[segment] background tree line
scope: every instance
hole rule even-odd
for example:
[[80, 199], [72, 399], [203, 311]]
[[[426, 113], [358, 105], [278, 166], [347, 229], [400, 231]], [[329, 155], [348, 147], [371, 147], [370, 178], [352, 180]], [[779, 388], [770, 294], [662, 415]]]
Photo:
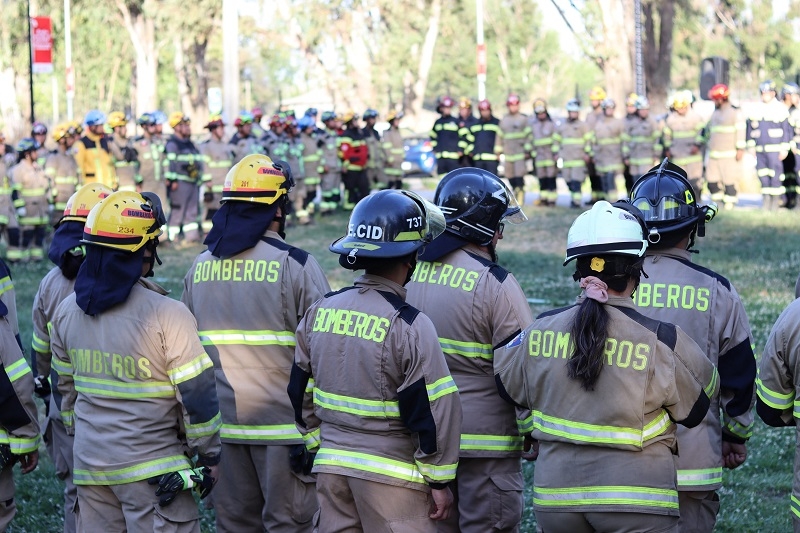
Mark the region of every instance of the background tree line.
[[[439, 94], [476, 97], [475, 0], [240, 0], [239, 61], [251, 80], [252, 102], [262, 105], [269, 114], [285, 99], [315, 91], [342, 109], [401, 107], [412, 117], [424, 108], [432, 109]], [[222, 0], [72, 0], [72, 29], [76, 116], [96, 107], [106, 111], [125, 109], [134, 115], [150, 109], [183, 110], [202, 122], [208, 111], [207, 88], [222, 85]], [[485, 37], [488, 53], [487, 97], [500, 109], [507, 93], [517, 91], [528, 104], [537, 96], [561, 106], [578, 91], [583, 97], [593, 84], [606, 85], [611, 96], [621, 99], [634, 88], [634, 0], [497, 0], [485, 2]], [[642, 0], [645, 68], [648, 94], [658, 109], [670, 89], [697, 89], [700, 59], [717, 54], [731, 60], [731, 84], [740, 97], [754, 96], [759, 80], [768, 77], [781, 81], [793, 80], [800, 68], [796, 53], [800, 30], [800, 0]], [[7, 129], [27, 129], [28, 99], [27, 1], [0, 0], [0, 118]], [[35, 75], [36, 115], [49, 122], [52, 112], [52, 76], [57, 79], [60, 116], [65, 113], [63, 0], [32, 0], [32, 14], [53, 17], [54, 75]], [[580, 54], [564, 51], [559, 33], [572, 33]], [[546, 1], [555, 9], [543, 10]]]

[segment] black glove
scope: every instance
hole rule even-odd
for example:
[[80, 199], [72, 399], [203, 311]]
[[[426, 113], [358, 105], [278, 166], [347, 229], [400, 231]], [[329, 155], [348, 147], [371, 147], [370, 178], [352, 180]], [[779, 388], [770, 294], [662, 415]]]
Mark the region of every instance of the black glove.
[[203, 201], [206, 203], [211, 203], [214, 199], [214, 193], [209, 191], [208, 191], [204, 193], [203, 197]]
[[201, 467], [193, 470], [188, 469], [180, 471], [167, 473], [160, 476], [149, 479], [148, 483], [152, 485], [159, 484], [154, 494], [159, 497], [159, 505], [164, 508], [172, 503], [180, 491], [193, 489], [199, 494], [201, 499], [205, 498], [211, 491], [213, 487], [213, 479], [210, 475], [211, 471], [206, 467]]
[[0, 444], [0, 472], [7, 467], [11, 467], [16, 462], [17, 458], [11, 451], [10, 446], [6, 444]]
[[195, 483], [194, 490], [197, 492], [201, 499], [203, 499], [209, 495], [213, 488], [214, 480], [211, 476], [211, 470], [207, 467], [201, 467], [194, 470], [195, 474], [189, 478]]
[[34, 393], [40, 398], [45, 399], [49, 399], [51, 392], [51, 387], [47, 377], [42, 375], [38, 375], [34, 380]]
[[123, 148], [124, 158], [125, 162], [138, 162], [138, 151], [134, 148], [130, 146], [126, 146]]
[[291, 447], [289, 455], [290, 468], [294, 473], [309, 475], [311, 472], [316, 454], [309, 451], [304, 444], [298, 444]]

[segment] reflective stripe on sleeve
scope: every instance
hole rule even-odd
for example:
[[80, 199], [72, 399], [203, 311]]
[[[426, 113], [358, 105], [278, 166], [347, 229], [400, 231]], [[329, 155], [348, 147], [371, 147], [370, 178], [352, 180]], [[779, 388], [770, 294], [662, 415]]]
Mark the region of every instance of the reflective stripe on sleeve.
[[79, 485], [115, 485], [139, 481], [170, 472], [184, 470], [192, 467], [186, 455], [177, 455], [146, 462], [129, 467], [120, 469], [103, 471], [95, 471], [80, 469], [74, 469], [74, 484]]
[[244, 440], [302, 440], [302, 437], [294, 424], [262, 425], [263, 426], [251, 425], [245, 425], [223, 424], [220, 433], [221, 438]]
[[302, 435], [303, 440], [307, 449], [313, 450], [321, 445], [320, 428], [316, 428], [316, 429], [306, 434]]
[[800, 518], [800, 499], [798, 499], [793, 493], [791, 496], [791, 511], [799, 520]]
[[21, 358], [4, 369], [8, 377], [11, 382], [15, 382], [23, 376], [27, 374], [31, 374], [31, 370], [27, 362], [22, 358]]
[[30, 453], [37, 450], [41, 442], [41, 436], [37, 434], [35, 437], [29, 438], [22, 438], [11, 435], [4, 429], [0, 427], [0, 443], [8, 445], [13, 455], [22, 455]]
[[523, 437], [519, 436], [493, 435], [465, 434], [461, 434], [460, 446], [460, 450], [498, 451], [521, 451], [523, 447]]
[[455, 479], [458, 463], [445, 465], [434, 465], [415, 461], [418, 469], [423, 476], [436, 482], [446, 482]]
[[794, 391], [785, 394], [770, 390], [770, 389], [765, 386], [759, 376], [756, 381], [757, 391], [758, 397], [766, 404], [774, 409], [783, 410], [789, 409], [793, 406], [795, 394]]
[[393, 478], [424, 485], [425, 481], [416, 465], [382, 457], [376, 455], [350, 451], [326, 448], [320, 448], [314, 461], [314, 465], [323, 465], [334, 466], [378, 474]]
[[517, 426], [518, 430], [521, 435], [525, 435], [529, 434], [533, 431], [534, 427], [533, 420], [533, 412], [529, 416], [523, 419], [517, 419]]
[[10, 290], [14, 289], [14, 285], [12, 280], [11, 280], [10, 276], [6, 276], [0, 279], [0, 296]]
[[72, 375], [73, 371], [73, 367], [71, 363], [63, 361], [53, 356], [51, 363], [52, 368], [56, 370], [59, 375], [64, 374]]
[[457, 387], [451, 376], [447, 376], [438, 380], [431, 384], [426, 385], [429, 401], [433, 402], [435, 400], [441, 397], [458, 391]]
[[213, 363], [205, 352], [203, 353], [191, 361], [177, 368], [168, 370], [167, 372], [171, 382], [175, 385], [185, 382], [199, 375], [205, 370], [213, 367]]
[[390, 418], [400, 418], [399, 401], [370, 400], [330, 393], [323, 391], [318, 388], [314, 388], [313, 393], [313, 398], [314, 404], [326, 409], [367, 417]]
[[191, 438], [197, 438], [209, 436], [219, 431], [222, 426], [220, 413], [219, 412], [214, 416], [209, 421], [197, 424], [186, 424], [185, 427], [187, 436]]
[[114, 380], [108, 380], [77, 375], [74, 378], [76, 391], [85, 394], [119, 398], [158, 398], [171, 397], [175, 395], [175, 388], [171, 383], [159, 381], [141, 382], [125, 382]]
[[45, 354], [50, 353], [50, 345], [49, 341], [46, 341], [37, 336], [35, 332], [33, 332], [32, 337], [32, 347], [36, 352]]
[[60, 414], [61, 414], [61, 419], [63, 424], [67, 427], [74, 427], [74, 411], [70, 410], [71, 411], [66, 411], [62, 410]]
[[268, 345], [295, 346], [295, 337], [293, 332], [289, 331], [255, 330], [207, 330], [198, 332], [202, 345], [224, 345], [228, 344], [257, 345]]
[[[724, 426], [727, 430], [729, 432], [734, 435], [743, 439], [748, 439], [752, 436], [754, 423], [752, 421], [747, 427], [741, 424], [735, 420], [731, 419], [726, 422]], [[798, 407], [795, 405], [795, 414]], [[795, 416], [799, 416], [796, 413]]]
[[710, 398], [712, 397], [716, 388], [719, 379], [719, 375], [716, 367], [714, 367], [712, 376], [708, 384], [704, 389], [705, 394]]
[[700, 487], [720, 484], [722, 481], [722, 467], [717, 467], [706, 469], [677, 469], [677, 479], [678, 487], [682, 488], [693, 487]]
[[534, 486], [534, 504], [546, 507], [593, 505], [629, 505], [637, 507], [648, 507], [678, 509], [678, 495], [676, 490], [626, 486], [603, 486], [548, 489]]
[[492, 345], [472, 342], [467, 342], [439, 337], [439, 342], [443, 352], [447, 354], [455, 355], [459, 355], [470, 358], [480, 358], [489, 360], [493, 359]]

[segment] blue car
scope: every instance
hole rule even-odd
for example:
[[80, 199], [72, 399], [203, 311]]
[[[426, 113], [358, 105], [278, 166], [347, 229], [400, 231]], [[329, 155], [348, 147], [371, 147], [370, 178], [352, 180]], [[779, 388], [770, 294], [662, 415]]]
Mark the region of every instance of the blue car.
[[409, 136], [404, 138], [404, 146], [405, 154], [404, 161], [401, 166], [404, 176], [432, 176], [436, 165], [436, 158], [433, 151], [429, 137], [423, 134]]

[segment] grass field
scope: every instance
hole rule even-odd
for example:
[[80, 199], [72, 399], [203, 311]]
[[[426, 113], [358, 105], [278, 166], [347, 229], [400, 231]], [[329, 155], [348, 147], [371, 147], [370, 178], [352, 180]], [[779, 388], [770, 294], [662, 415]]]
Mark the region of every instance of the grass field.
[[[743, 210], [722, 213], [707, 227], [707, 236], [699, 241], [701, 252], [695, 259], [729, 278], [741, 294], [750, 320], [757, 352], [761, 352], [772, 325], [781, 311], [793, 298], [794, 284], [800, 269], [800, 213], [774, 213]], [[775, 430], [757, 422], [747, 462], [736, 471], [726, 471], [721, 495], [722, 505], [717, 532], [785, 532], [791, 530], [789, 505], [795, 437], [792, 429]], [[527, 296], [547, 303], [534, 305], [534, 314], [572, 301], [578, 292], [577, 284], [572, 281], [570, 269], [562, 267], [567, 229], [578, 212], [562, 208], [548, 209], [528, 209], [531, 220], [523, 226], [508, 226], [499, 248], [500, 262], [515, 274]], [[39, 533], [61, 531], [61, 483], [54, 477], [52, 466], [43, 447], [40, 467], [28, 476], [17, 476], [17, 517], [9, 531]], [[312, 227], [290, 228], [288, 238], [291, 243], [313, 253], [327, 272], [332, 287], [339, 288], [349, 284], [353, 275], [338, 266], [337, 258], [327, 250], [328, 244], [345, 230], [346, 216], [342, 214], [324, 218]], [[23, 344], [29, 347], [31, 338], [30, 308], [38, 283], [51, 265], [25, 265], [14, 270]], [[172, 291], [172, 297], [180, 298], [183, 276], [201, 247], [192, 249], [163, 251], [164, 265], [156, 269], [156, 281]], [[527, 507], [521, 531], [535, 532], [535, 521], [530, 509], [531, 495], [527, 489], [525, 497]], [[213, 531], [213, 512], [204, 512], [202, 531]], [[532, 480], [534, 464], [525, 464], [527, 480]]]

